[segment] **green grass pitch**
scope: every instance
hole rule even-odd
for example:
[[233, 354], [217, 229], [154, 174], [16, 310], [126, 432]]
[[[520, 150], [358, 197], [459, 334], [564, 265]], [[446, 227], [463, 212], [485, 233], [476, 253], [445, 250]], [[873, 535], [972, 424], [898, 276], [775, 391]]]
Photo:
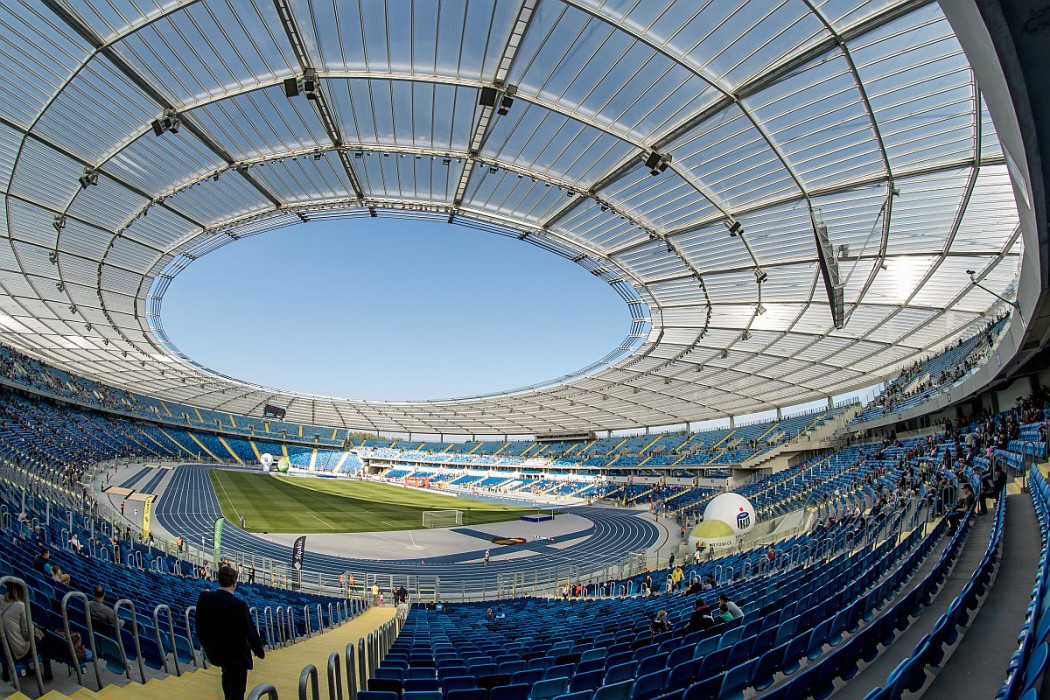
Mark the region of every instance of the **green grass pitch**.
[[286, 533], [343, 533], [422, 529], [422, 512], [430, 510], [459, 510], [463, 512], [463, 526], [518, 519], [523, 514], [536, 512], [535, 508], [525, 508], [450, 496], [373, 482], [292, 477], [218, 470], [211, 470], [209, 475], [224, 515], [228, 520], [239, 525], [242, 515], [246, 520], [245, 529], [251, 532]]

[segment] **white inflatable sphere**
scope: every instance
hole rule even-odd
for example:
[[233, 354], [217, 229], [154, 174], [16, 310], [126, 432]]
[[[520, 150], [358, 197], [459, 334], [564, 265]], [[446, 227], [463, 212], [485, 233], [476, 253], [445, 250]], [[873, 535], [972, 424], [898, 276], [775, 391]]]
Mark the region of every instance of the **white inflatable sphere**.
[[756, 515], [754, 507], [748, 499], [736, 493], [725, 493], [714, 498], [706, 507], [704, 513], [704, 521], [716, 520], [724, 523], [730, 527], [736, 535], [742, 535], [751, 532], [756, 522]]
[[264, 469], [264, 470], [268, 470], [272, 465], [274, 460], [273, 456], [269, 453], [264, 453], [260, 455], [260, 463]]

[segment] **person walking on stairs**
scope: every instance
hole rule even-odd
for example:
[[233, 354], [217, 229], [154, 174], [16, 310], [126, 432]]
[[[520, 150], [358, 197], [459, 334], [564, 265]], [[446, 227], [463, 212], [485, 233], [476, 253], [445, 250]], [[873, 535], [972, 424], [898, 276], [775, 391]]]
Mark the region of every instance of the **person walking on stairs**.
[[247, 604], [235, 595], [238, 571], [227, 564], [219, 568], [217, 576], [220, 589], [202, 592], [198, 598], [196, 616], [197, 634], [206, 655], [211, 662], [222, 669], [222, 688], [225, 700], [243, 700], [246, 691], [248, 670], [253, 668], [252, 654], [261, 659], [265, 657], [265, 651], [258, 631], [251, 617]]

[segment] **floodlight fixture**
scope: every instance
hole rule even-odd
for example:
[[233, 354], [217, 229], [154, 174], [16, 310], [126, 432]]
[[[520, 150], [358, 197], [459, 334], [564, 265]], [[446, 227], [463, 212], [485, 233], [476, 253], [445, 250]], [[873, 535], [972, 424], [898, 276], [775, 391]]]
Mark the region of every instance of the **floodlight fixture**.
[[724, 359], [728, 358], [729, 351], [725, 348], [723, 348], [720, 352], [720, 357]]
[[649, 168], [651, 176], [655, 176], [661, 174], [668, 168], [672, 161], [672, 156], [669, 154], [661, 154], [654, 150], [648, 153], [644, 161], [645, 167]]
[[500, 102], [500, 106], [497, 110], [497, 114], [501, 116], [506, 116], [513, 105], [514, 100], [510, 97], [505, 95]]
[[479, 105], [483, 107], [493, 107], [495, 106], [498, 94], [496, 88], [492, 87], [482, 87], [479, 96]]
[[734, 220], [728, 227], [731, 236], [736, 236], [740, 235], [743, 231], [741, 223], [738, 221]]
[[284, 80], [283, 84], [286, 97], [290, 99], [298, 96], [304, 93], [308, 100], [317, 100], [320, 96], [320, 82], [315, 68], [306, 70], [301, 78], [291, 77]]
[[767, 273], [761, 268], [756, 266], [753, 270], [754, 275], [758, 284], [765, 282], [768, 278]]
[[760, 303], [759, 303], [756, 308], [756, 314], [758, 315], [762, 315], [767, 311], [766, 307]]
[[158, 137], [169, 131], [174, 134], [178, 134], [181, 120], [177, 112], [171, 109], [166, 109], [163, 115], [158, 119], [154, 120], [151, 124], [154, 134]]
[[86, 189], [90, 186], [98, 184], [98, 172], [91, 168], [85, 168], [84, 173], [79, 179], [81, 189]]

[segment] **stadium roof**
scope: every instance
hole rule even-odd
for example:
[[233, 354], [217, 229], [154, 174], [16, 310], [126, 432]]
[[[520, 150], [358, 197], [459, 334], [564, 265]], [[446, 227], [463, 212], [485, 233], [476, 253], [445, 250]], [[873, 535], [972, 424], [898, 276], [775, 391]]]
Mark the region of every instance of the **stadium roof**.
[[[0, 340], [66, 369], [128, 389], [224, 411], [259, 414], [265, 402], [287, 406], [289, 420], [389, 431], [482, 435], [669, 425], [790, 405], [871, 384], [981, 321], [999, 301], [970, 281], [1011, 296], [1022, 252], [1016, 205], [1004, 155], [966, 58], [937, 4], [926, 0], [758, 0], [740, 3], [654, 0], [476, 0], [336, 2], [332, 0], [10, 0], [0, 10], [0, 169], [8, 239], [0, 243]], [[169, 281], [195, 259], [242, 237], [317, 218], [370, 216], [437, 217], [507, 235], [574, 260], [619, 292], [631, 310], [633, 322], [624, 344], [579, 373], [506, 394], [445, 401], [365, 402], [281, 392], [219, 375], [182, 356], [163, 332], [159, 309]]]

